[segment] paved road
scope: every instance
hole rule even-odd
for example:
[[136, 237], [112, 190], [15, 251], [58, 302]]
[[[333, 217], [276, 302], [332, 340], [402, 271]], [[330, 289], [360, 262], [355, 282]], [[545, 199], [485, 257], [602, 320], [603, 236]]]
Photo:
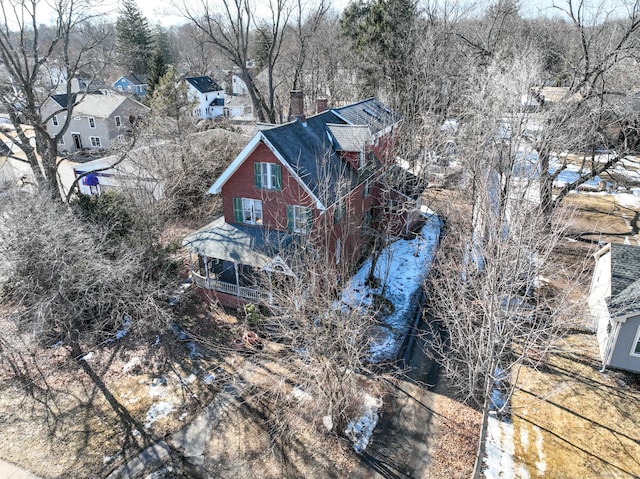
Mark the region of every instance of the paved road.
[[29, 472], [19, 468], [10, 463], [0, 460], [0, 479], [42, 479], [37, 476]]

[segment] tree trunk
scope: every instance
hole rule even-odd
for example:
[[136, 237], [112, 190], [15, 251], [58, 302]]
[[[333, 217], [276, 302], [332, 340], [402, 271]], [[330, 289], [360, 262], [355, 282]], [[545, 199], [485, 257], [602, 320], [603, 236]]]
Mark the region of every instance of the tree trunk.
[[485, 385], [484, 398], [482, 412], [482, 423], [480, 432], [474, 469], [471, 478], [474, 479], [479, 479], [482, 469], [486, 447], [486, 440], [488, 425], [489, 413], [491, 409], [491, 405], [492, 401], [491, 394], [493, 386], [493, 382], [490, 375], [487, 375], [485, 379]]
[[549, 152], [547, 148], [541, 148], [539, 153], [540, 157], [540, 209], [545, 221], [545, 225], [549, 227], [553, 208], [552, 187], [552, 178], [549, 171], [550, 163]]

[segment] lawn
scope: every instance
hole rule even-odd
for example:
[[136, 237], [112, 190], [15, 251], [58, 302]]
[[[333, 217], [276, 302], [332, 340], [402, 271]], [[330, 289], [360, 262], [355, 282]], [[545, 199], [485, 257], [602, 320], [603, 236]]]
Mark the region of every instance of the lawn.
[[619, 372], [601, 371], [594, 334], [576, 332], [566, 337], [559, 351], [550, 357], [543, 371], [537, 371], [527, 367], [521, 367], [517, 390], [512, 400], [512, 415], [516, 470], [522, 472], [515, 477], [592, 478], [632, 478], [640, 475], [640, 390], [637, 378]]

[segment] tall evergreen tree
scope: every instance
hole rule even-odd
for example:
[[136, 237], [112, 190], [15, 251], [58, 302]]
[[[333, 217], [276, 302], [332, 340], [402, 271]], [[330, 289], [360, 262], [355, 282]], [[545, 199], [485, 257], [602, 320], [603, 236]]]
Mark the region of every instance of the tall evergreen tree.
[[147, 95], [152, 96], [161, 79], [167, 72], [168, 66], [164, 56], [159, 48], [155, 48], [147, 76]]
[[159, 25], [155, 26], [155, 36], [154, 34], [155, 46], [151, 60], [147, 76], [147, 85], [148, 83], [147, 94], [152, 97], [155, 88], [159, 83], [160, 79], [167, 73], [169, 64], [173, 64], [170, 48], [169, 38], [166, 30]]
[[193, 124], [194, 119], [192, 113], [194, 106], [194, 102], [189, 99], [187, 86], [186, 82], [182, 80], [178, 71], [174, 67], [169, 66], [165, 74], [160, 78], [158, 83], [155, 87], [155, 94], [151, 98], [149, 105], [151, 107], [154, 117], [164, 121], [170, 119], [173, 124], [176, 135], [181, 136], [183, 132], [189, 129]]
[[121, 12], [117, 20], [116, 27], [116, 46], [117, 62], [122, 69], [126, 73], [147, 74], [153, 51], [153, 37], [147, 20], [138, 7], [134, 0], [124, 0], [122, 5]]
[[402, 99], [407, 89], [406, 80], [412, 68], [411, 58], [415, 45], [415, 27], [418, 16], [417, 4], [416, 0], [354, 0], [346, 7], [341, 18], [342, 34], [353, 41], [357, 51], [363, 60], [363, 87], [365, 95], [380, 95], [379, 88], [391, 89]]

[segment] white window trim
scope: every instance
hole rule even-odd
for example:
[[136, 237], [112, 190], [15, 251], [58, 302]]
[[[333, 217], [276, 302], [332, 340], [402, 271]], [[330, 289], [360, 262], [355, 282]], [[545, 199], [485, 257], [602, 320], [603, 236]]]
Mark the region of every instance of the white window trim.
[[[263, 225], [263, 213], [262, 202], [261, 200], [246, 198], [242, 198], [242, 211], [243, 223], [247, 224], [258, 225]], [[251, 218], [249, 221], [245, 217], [245, 213], [248, 209], [251, 213]], [[258, 221], [258, 217], [256, 214], [256, 205], [260, 205], [259, 206], [260, 213]]]
[[94, 117], [88, 117], [89, 128], [94, 129], [96, 128], [96, 124], [95, 119]]
[[122, 125], [121, 117], [118, 115], [114, 117], [115, 126], [117, 127], [121, 127]]
[[[94, 148], [102, 148], [102, 144], [101, 139], [99, 136], [92, 136], [89, 138], [91, 145], [91, 147]], [[97, 142], [94, 142], [94, 140], [97, 140]], [[93, 144], [96, 143], [98, 144]]]
[[276, 175], [276, 163], [262, 162], [260, 163], [261, 179], [261, 189], [266, 189], [273, 190], [278, 189]]
[[635, 352], [636, 346], [640, 340], [640, 325], [639, 325], [636, 332], [634, 340], [632, 343], [632, 346], [630, 351], [630, 355], [634, 357], [640, 358], [640, 354], [636, 353]]
[[[311, 212], [311, 208], [298, 205], [292, 205], [292, 211], [293, 231], [299, 233], [308, 233], [309, 229], [309, 215]], [[303, 226], [300, 228], [296, 227], [300, 224]]]
[[53, 115], [52, 118], [52, 125], [55, 126], [59, 126], [59, 124], [58, 120], [57, 115]]

